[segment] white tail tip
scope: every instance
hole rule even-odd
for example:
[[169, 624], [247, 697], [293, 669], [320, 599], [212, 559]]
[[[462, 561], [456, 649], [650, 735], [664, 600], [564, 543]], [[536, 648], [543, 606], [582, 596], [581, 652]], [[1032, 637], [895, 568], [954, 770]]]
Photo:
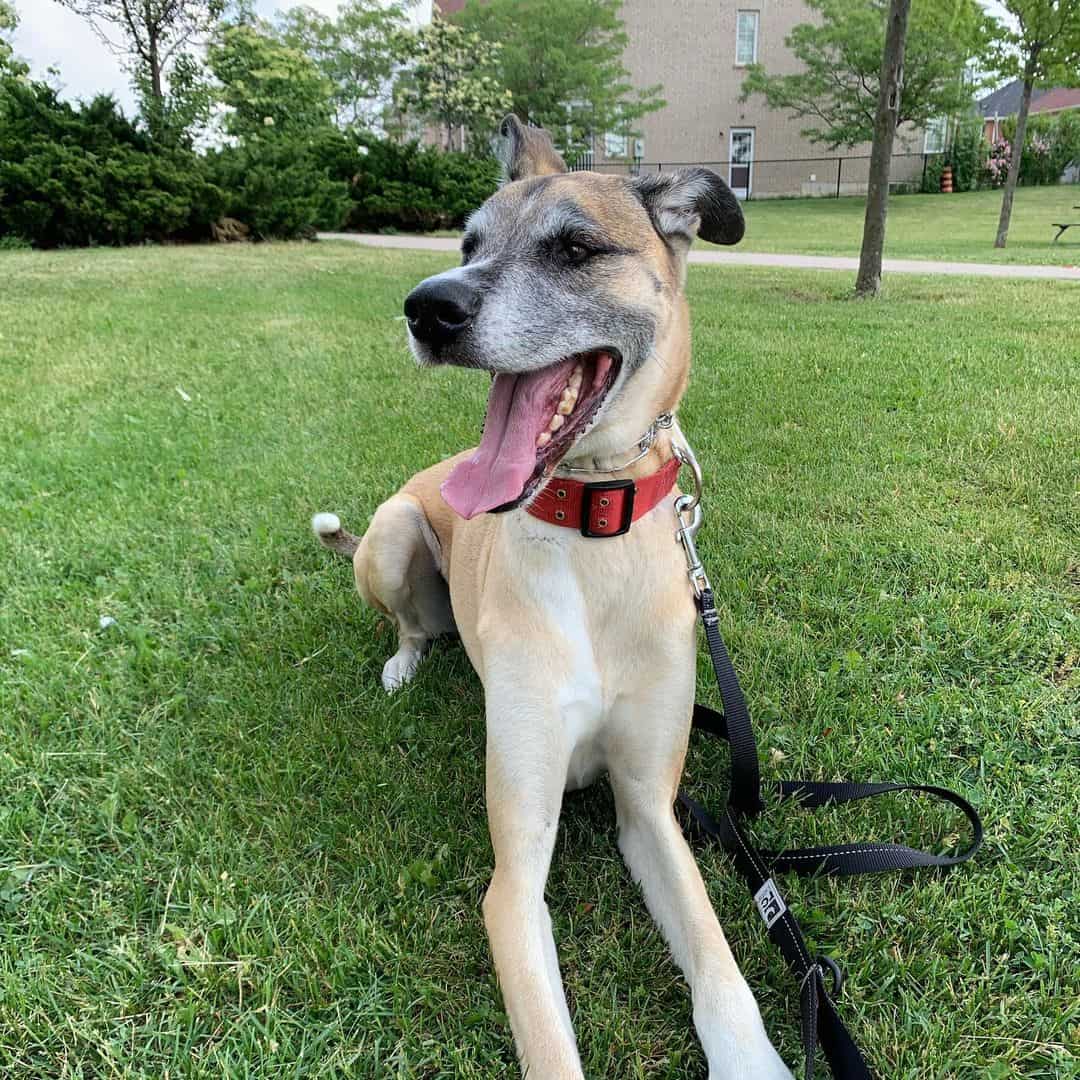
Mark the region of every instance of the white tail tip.
[[312, 519], [312, 527], [315, 534], [320, 537], [330, 536], [337, 533], [341, 530], [341, 524], [338, 516], [332, 513], [322, 512], [314, 515]]

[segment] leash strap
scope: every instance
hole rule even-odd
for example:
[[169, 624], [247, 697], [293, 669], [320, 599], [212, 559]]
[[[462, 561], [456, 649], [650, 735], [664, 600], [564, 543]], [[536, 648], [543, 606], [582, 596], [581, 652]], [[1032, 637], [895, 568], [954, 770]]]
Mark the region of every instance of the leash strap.
[[844, 1024], [826, 986], [825, 971], [832, 975], [832, 993], [838, 996], [843, 980], [840, 968], [830, 957], [812, 955], [797, 922], [772, 878], [774, 872], [788, 869], [803, 875], [822, 873], [849, 875], [926, 867], [950, 867], [970, 860], [982, 843], [983, 829], [978, 813], [964, 798], [946, 789], [928, 785], [794, 781], [769, 782], [781, 798], [795, 798], [808, 808], [859, 800], [888, 793], [908, 791], [931, 795], [961, 809], [972, 827], [972, 843], [956, 856], [937, 855], [900, 844], [884, 843], [843, 844], [772, 852], [757, 850], [743, 822], [763, 810], [757, 750], [746, 701], [719, 631], [719, 620], [711, 588], [705, 587], [696, 600], [723, 704], [723, 714], [699, 704], [694, 706], [693, 727], [731, 744], [731, 782], [727, 806], [718, 821], [682, 791], [678, 802], [689, 814], [691, 834], [723, 846], [749, 887], [769, 935], [800, 982], [800, 1007], [806, 1080], [814, 1080], [816, 1049], [820, 1045], [836, 1080], [872, 1080], [872, 1073]]

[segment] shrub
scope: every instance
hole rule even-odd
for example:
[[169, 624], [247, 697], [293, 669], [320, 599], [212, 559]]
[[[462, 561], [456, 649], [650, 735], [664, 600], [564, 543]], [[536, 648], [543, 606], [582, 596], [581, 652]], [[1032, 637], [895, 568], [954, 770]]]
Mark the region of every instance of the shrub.
[[1012, 149], [1010, 142], [1000, 138], [995, 140], [988, 148], [984, 164], [984, 182], [992, 187], [1001, 187], [1005, 184], [1010, 166]]
[[946, 165], [950, 165], [953, 173], [953, 191], [972, 191], [988, 184], [987, 157], [990, 149], [984, 137], [981, 118], [973, 117], [960, 119], [952, 133], [952, 139], [946, 152], [930, 158], [927, 163], [921, 191], [928, 193], [939, 193], [942, 173]]
[[38, 247], [126, 244], [205, 236], [210, 221], [221, 213], [222, 193], [207, 181], [200, 159], [188, 149], [156, 147], [121, 114], [111, 98], [103, 95], [78, 108], [59, 100], [50, 86], [7, 76], [0, 80], [0, 234], [24, 237]]
[[980, 117], [971, 117], [959, 121], [954, 132], [948, 157], [953, 169], [954, 191], [974, 191], [982, 184], [988, 147], [983, 132], [983, 123]]
[[941, 179], [945, 164], [947, 164], [947, 155], [943, 153], [927, 156], [920, 190], [924, 193], [940, 193]]
[[328, 125], [303, 135], [269, 129], [203, 156], [184, 146], [162, 146], [124, 117], [111, 98], [103, 96], [78, 107], [61, 101], [50, 87], [10, 75], [0, 76], [0, 238], [12, 237], [8, 245], [28, 241], [38, 247], [111, 245], [209, 238], [212, 224], [225, 214], [245, 224], [256, 238], [289, 238], [342, 228], [425, 230], [457, 226], [494, 191], [498, 180], [496, 163], [457, 153], [343, 133]]
[[[1055, 184], [1071, 163], [1080, 162], [1080, 110], [1067, 110], [1056, 114], [1034, 114], [1029, 116], [1024, 146], [1021, 157], [1019, 181], [1023, 184]], [[1014, 116], [1003, 123], [1003, 136], [1010, 143], [1014, 142], [1016, 124]]]
[[320, 229], [334, 230], [342, 228], [350, 213], [350, 184], [345, 178], [360, 160], [354, 143], [336, 130], [328, 128], [307, 138], [284, 136], [255, 139], [211, 153], [206, 161], [210, 177], [225, 193], [225, 213], [247, 225], [258, 239], [287, 239], [309, 235]]
[[350, 228], [370, 230], [398, 229], [412, 231], [459, 227], [468, 215], [494, 192], [498, 183], [498, 166], [494, 161], [461, 153], [445, 152], [413, 142], [404, 144], [364, 137], [360, 144], [366, 151], [352, 184], [353, 207], [348, 222]]

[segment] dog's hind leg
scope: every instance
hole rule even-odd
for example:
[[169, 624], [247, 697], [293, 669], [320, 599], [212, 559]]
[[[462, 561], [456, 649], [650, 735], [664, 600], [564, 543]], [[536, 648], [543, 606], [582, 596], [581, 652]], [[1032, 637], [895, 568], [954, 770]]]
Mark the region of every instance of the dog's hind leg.
[[358, 590], [366, 602], [389, 617], [397, 628], [398, 650], [385, 664], [382, 674], [383, 687], [389, 692], [410, 681], [433, 638], [455, 630], [447, 584], [440, 571], [441, 554], [438, 540], [417, 500], [409, 494], [397, 494], [380, 506], [354, 555], [354, 569]]

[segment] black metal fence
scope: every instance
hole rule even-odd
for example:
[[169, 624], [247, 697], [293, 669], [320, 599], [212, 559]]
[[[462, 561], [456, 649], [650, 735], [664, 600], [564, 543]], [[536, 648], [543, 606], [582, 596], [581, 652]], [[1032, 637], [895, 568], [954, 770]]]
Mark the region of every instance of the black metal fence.
[[[833, 197], [864, 195], [867, 191], [870, 155], [851, 155], [788, 159], [753, 159], [744, 162], [718, 161], [645, 162], [637, 160], [597, 160], [597, 155], [587, 151], [573, 163], [572, 170], [588, 170], [617, 175], [636, 175], [700, 166], [716, 171], [741, 195], [750, 199], [793, 197]], [[890, 187], [895, 192], [917, 192], [924, 187], [930, 163], [940, 154], [902, 153], [893, 155], [890, 173]]]

